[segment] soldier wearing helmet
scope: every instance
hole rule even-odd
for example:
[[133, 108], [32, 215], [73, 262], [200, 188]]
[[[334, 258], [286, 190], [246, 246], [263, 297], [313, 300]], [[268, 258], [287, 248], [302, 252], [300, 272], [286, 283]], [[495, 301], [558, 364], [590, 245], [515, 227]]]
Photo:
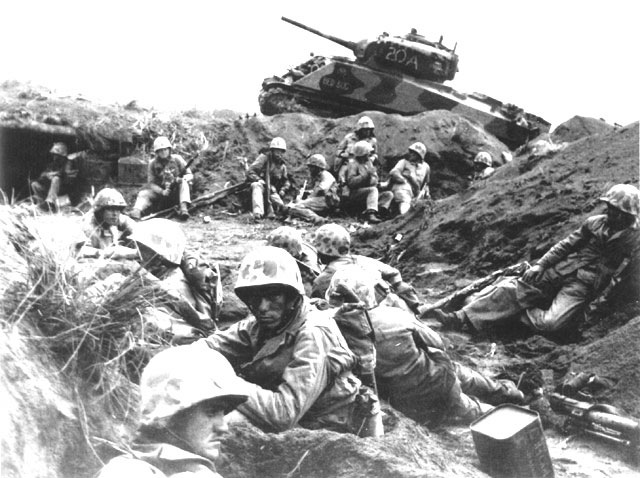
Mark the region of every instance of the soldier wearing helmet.
[[374, 131], [374, 124], [370, 117], [366, 116], [362, 116], [357, 122], [354, 131], [347, 134], [341, 142], [338, 147], [336, 159], [334, 163], [329, 165], [329, 171], [337, 177], [342, 167], [348, 162], [349, 158], [355, 157], [353, 150], [357, 142], [362, 141], [366, 141], [371, 147], [371, 151], [370, 155], [373, 164], [377, 166], [378, 160], [378, 153], [377, 140]]
[[430, 177], [430, 166], [425, 162], [425, 158], [427, 151], [426, 146], [420, 142], [416, 142], [409, 146], [408, 151], [405, 157], [399, 160], [389, 174], [389, 184], [391, 188], [391, 194], [383, 193], [380, 199], [380, 209], [388, 211], [393, 203], [397, 204], [399, 214], [403, 215], [408, 212], [414, 199], [430, 199], [429, 187]]
[[289, 205], [288, 214], [293, 217], [296, 217], [310, 221], [315, 224], [321, 224], [326, 221], [324, 216], [339, 205], [339, 198], [337, 194], [337, 184], [335, 178], [327, 170], [327, 164], [323, 155], [319, 154], [314, 154], [309, 159], [307, 163], [310, 176], [307, 190], [309, 194]]
[[152, 276], [149, 281], [154, 283], [172, 299], [163, 309], [164, 315], [175, 320], [169, 326], [188, 324], [200, 331], [191, 330], [194, 339], [201, 332], [205, 333], [216, 328], [216, 323], [223, 300], [220, 269], [217, 263], [208, 263], [187, 249], [187, 239], [178, 223], [165, 219], [156, 218], [137, 223], [129, 239], [134, 242], [146, 271]]
[[[246, 174], [246, 179], [251, 185], [252, 214], [255, 220], [262, 219], [265, 215], [265, 199], [266, 176], [268, 170], [269, 172], [270, 186], [269, 199], [273, 212], [282, 212], [284, 209], [284, 199], [291, 189], [291, 184], [289, 178], [289, 174], [284, 159], [287, 147], [284, 139], [280, 137], [274, 137], [270, 143], [268, 151], [260, 154], [257, 158], [249, 167]], [[272, 212], [267, 209], [269, 215]]]
[[364, 221], [374, 224], [379, 223], [378, 210], [379, 193], [377, 188], [378, 184], [378, 172], [372, 161], [371, 156], [373, 151], [371, 145], [365, 141], [359, 141], [354, 145], [353, 152], [353, 157], [349, 159], [347, 164], [340, 172], [338, 181], [343, 187], [342, 208], [352, 212], [362, 212], [362, 217]]
[[159, 136], [154, 140], [153, 147], [155, 156], [148, 165], [148, 181], [144, 188], [139, 192], [134, 206], [130, 214], [132, 218], [137, 219], [156, 210], [162, 210], [177, 205], [179, 209], [178, 215], [183, 221], [189, 218], [188, 206], [191, 202], [190, 191], [193, 175], [191, 170], [181, 155], [173, 154], [173, 147], [169, 139], [164, 136]]
[[141, 416], [137, 435], [127, 454], [111, 459], [99, 474], [99, 478], [146, 477], [171, 477], [191, 475], [202, 477], [221, 478], [214, 466], [220, 455], [221, 440], [228, 431], [225, 415], [246, 401], [248, 396], [245, 390], [249, 385], [237, 376], [228, 361], [219, 353], [201, 344], [167, 348], [153, 357], [143, 371], [140, 383], [141, 407]]
[[[505, 402], [522, 403], [524, 396], [511, 381], [491, 379], [466, 366], [452, 361], [440, 336], [408, 312], [397, 308], [377, 304], [373, 276], [366, 270], [357, 265], [347, 265], [336, 272], [326, 292], [326, 299], [331, 307], [335, 307], [333, 317], [341, 329], [350, 348], [361, 357], [361, 364], [375, 363], [374, 371], [380, 397], [389, 401], [390, 405], [417, 421], [428, 424], [453, 419], [470, 422], [492, 407], [483, 402], [495, 405]], [[375, 346], [366, 341], [367, 336], [375, 338]], [[358, 335], [358, 330], [370, 331], [366, 336]], [[367, 359], [372, 350], [375, 357]]]
[[137, 257], [137, 251], [133, 248], [125, 246], [126, 241], [133, 231], [135, 224], [133, 220], [121, 213], [127, 206], [125, 199], [119, 191], [111, 188], [104, 188], [96, 195], [92, 209], [87, 215], [83, 228], [87, 239], [79, 254], [84, 257], [99, 257], [115, 259], [133, 259]]
[[493, 161], [491, 156], [488, 152], [482, 151], [475, 156], [473, 162], [473, 166], [474, 172], [472, 178], [473, 180], [486, 179], [493, 174], [496, 170], [492, 167]]
[[43, 209], [55, 212], [58, 208], [58, 199], [60, 195], [68, 194], [71, 201], [75, 203], [79, 190], [79, 186], [77, 181], [78, 173], [78, 169], [75, 160], [69, 158], [67, 145], [62, 142], [56, 142], [52, 146], [49, 152], [51, 158], [45, 169], [39, 176], [37, 180], [31, 182], [31, 189], [34, 201]]
[[[586, 308], [594, 299], [605, 300], [615, 284], [628, 278], [629, 265], [640, 257], [640, 229], [638, 223], [638, 214], [640, 210], [640, 192], [636, 186], [619, 184], [610, 188], [600, 200], [607, 205], [606, 213], [589, 217], [576, 231], [555, 245], [532, 267], [520, 278], [505, 280], [484, 290], [481, 295], [458, 311], [449, 313], [435, 308], [432, 312], [444, 325], [456, 328], [468, 327], [473, 331], [479, 331], [496, 322], [508, 324], [510, 320], [519, 320], [537, 333], [552, 334], [576, 328]], [[540, 304], [550, 304], [545, 308], [540, 308]]]
[[317, 252], [314, 247], [303, 240], [301, 232], [293, 227], [287, 226], [281, 226], [272, 231], [267, 238], [267, 245], [282, 248], [288, 252], [296, 261], [299, 267], [306, 295], [310, 297], [312, 284], [315, 279], [319, 274], [321, 269], [318, 260]]
[[311, 296], [315, 298], [324, 298], [328, 287], [334, 274], [344, 266], [356, 264], [368, 271], [376, 280], [376, 298], [378, 302], [402, 308], [417, 313], [419, 307], [422, 302], [419, 298], [414, 288], [402, 280], [401, 273], [395, 268], [375, 259], [355, 254], [351, 254], [350, 249], [351, 240], [349, 232], [343, 227], [337, 224], [327, 224], [318, 228], [312, 242], [317, 251], [320, 262], [326, 266], [314, 281]]
[[299, 425], [310, 428], [328, 428], [338, 431], [357, 431], [357, 425], [349, 420], [361, 384], [352, 372], [357, 359], [349, 349], [334, 321], [323, 317], [321, 313], [311, 306], [305, 296], [298, 266], [292, 256], [282, 249], [265, 245], [248, 253], [241, 263], [235, 288], [236, 295], [250, 308], [252, 316], [202, 340], [226, 357], [242, 377], [253, 385], [248, 390], [249, 399], [229, 416], [231, 422], [247, 420], [266, 431], [275, 432], [283, 431]]

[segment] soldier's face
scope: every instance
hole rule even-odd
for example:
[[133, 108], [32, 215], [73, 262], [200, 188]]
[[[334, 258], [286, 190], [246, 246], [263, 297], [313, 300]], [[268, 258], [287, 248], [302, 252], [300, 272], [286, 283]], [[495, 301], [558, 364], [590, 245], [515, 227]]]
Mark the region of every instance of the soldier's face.
[[158, 157], [162, 159], [167, 159], [169, 158], [171, 149], [169, 148], [163, 148], [156, 151], [157, 158]]
[[622, 230], [627, 228], [633, 225], [635, 221], [635, 217], [631, 214], [625, 212], [607, 203], [607, 223], [610, 228], [616, 231]]
[[219, 457], [220, 451], [221, 438], [229, 430], [225, 420], [223, 408], [218, 407], [204, 401], [186, 410], [181, 418], [180, 423], [177, 430], [173, 430], [176, 436], [189, 447], [191, 452], [214, 461]]
[[261, 328], [268, 331], [277, 331], [282, 327], [287, 319], [290, 302], [285, 292], [280, 288], [276, 289], [269, 287], [263, 287], [256, 290], [248, 300], [249, 307], [256, 318]]
[[271, 149], [271, 151], [273, 159], [274, 159], [281, 162], [284, 158], [285, 151], [280, 149]]
[[119, 208], [105, 208], [103, 211], [103, 222], [110, 226], [117, 226], [118, 224], [121, 212]]

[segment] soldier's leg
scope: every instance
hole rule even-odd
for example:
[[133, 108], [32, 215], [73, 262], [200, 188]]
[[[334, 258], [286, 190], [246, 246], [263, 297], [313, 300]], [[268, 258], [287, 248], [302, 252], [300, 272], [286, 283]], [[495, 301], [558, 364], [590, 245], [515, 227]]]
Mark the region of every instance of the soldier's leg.
[[43, 201], [47, 194], [48, 187], [44, 185], [38, 180], [36, 181], [32, 181], [30, 185], [32, 193], [38, 200]]
[[256, 181], [251, 184], [252, 211], [254, 216], [259, 217], [264, 217], [264, 181]]
[[571, 326], [580, 315], [584, 308], [592, 298], [592, 288], [591, 284], [574, 279], [564, 285], [560, 290], [553, 300], [551, 306], [545, 310], [537, 308], [527, 308], [524, 322], [534, 329], [543, 332], [555, 332]]
[[409, 210], [411, 206], [411, 202], [413, 197], [411, 193], [405, 190], [400, 190], [394, 193], [394, 199], [398, 204], [399, 214], [401, 215], [406, 214]]
[[517, 297], [517, 278], [506, 278], [500, 282], [485, 289], [472, 301], [455, 314], [462, 320], [468, 320], [476, 330], [481, 330], [494, 323], [514, 317], [518, 317], [524, 309], [520, 304]]
[[468, 367], [454, 361], [456, 376], [460, 382], [461, 390], [466, 394], [475, 396], [484, 401], [493, 405], [497, 405], [503, 403], [523, 403], [525, 397], [523, 393], [517, 389], [515, 384], [509, 380], [498, 380], [490, 378]]
[[389, 211], [392, 203], [394, 199], [394, 193], [390, 191], [385, 191], [380, 193], [379, 192], [378, 207], [380, 211]]
[[158, 202], [162, 196], [162, 189], [158, 186], [154, 184], [148, 184], [138, 193], [131, 215], [131, 217], [138, 219], [142, 215], [146, 215], [156, 202]]
[[285, 207], [283, 200], [280, 195], [276, 193], [272, 193], [270, 197], [272, 206], [274, 210], [274, 212], [279, 212], [284, 211]]
[[60, 190], [62, 180], [61, 180], [60, 176], [54, 176], [51, 180], [48, 191], [46, 199], [45, 199], [47, 203], [52, 204], [57, 204], [57, 202]]

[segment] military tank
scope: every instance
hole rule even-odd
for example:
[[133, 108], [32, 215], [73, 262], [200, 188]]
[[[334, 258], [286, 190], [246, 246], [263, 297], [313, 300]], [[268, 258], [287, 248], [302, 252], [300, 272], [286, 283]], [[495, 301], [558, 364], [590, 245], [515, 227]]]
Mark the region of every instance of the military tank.
[[454, 50], [443, 45], [441, 36], [438, 42], [429, 41], [414, 29], [404, 36], [391, 36], [384, 32], [375, 40], [354, 42], [328, 35], [283, 16], [284, 21], [350, 49], [355, 54], [355, 59], [338, 56], [329, 57], [316, 55], [281, 76], [272, 76], [263, 81], [259, 99], [261, 112], [265, 115], [302, 111], [325, 117], [339, 117], [371, 110], [408, 115], [434, 110], [448, 110], [480, 123], [485, 130], [513, 149], [541, 133], [549, 131], [550, 123], [515, 106], [479, 93], [465, 94], [443, 83], [454, 78], [458, 70], [458, 56]]

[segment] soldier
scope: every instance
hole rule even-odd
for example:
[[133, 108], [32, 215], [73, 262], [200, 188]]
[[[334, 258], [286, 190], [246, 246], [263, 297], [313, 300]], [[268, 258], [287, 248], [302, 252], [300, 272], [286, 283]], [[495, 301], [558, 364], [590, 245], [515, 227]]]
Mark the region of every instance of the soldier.
[[[397, 308], [377, 305], [372, 277], [368, 271], [356, 265], [348, 265], [336, 272], [326, 293], [326, 299], [333, 308], [334, 318], [341, 329], [360, 326], [375, 339], [375, 377], [380, 396], [388, 400], [391, 405], [416, 421], [432, 425], [447, 419], [455, 419], [468, 423], [492, 408], [486, 402], [496, 405], [506, 402], [523, 403], [525, 396], [510, 380], [494, 380], [450, 359], [440, 336], [409, 313]], [[352, 351], [363, 350], [363, 340], [351, 340], [354, 332], [346, 332], [345, 337]], [[370, 361], [360, 359], [365, 364]]]
[[474, 173], [472, 177], [472, 180], [486, 179], [493, 174], [495, 170], [492, 166], [492, 159], [491, 155], [487, 152], [481, 151], [474, 157], [473, 163]]
[[[252, 212], [254, 219], [258, 220], [263, 218], [265, 214], [265, 190], [267, 169], [269, 172], [270, 186], [269, 199], [274, 212], [278, 212], [284, 210], [284, 203], [283, 199], [289, 191], [291, 187], [287, 167], [284, 161], [284, 155], [286, 151], [286, 143], [283, 138], [277, 137], [271, 141], [268, 153], [260, 154], [257, 158], [250, 166], [246, 174], [247, 181], [251, 183]], [[267, 212], [271, 216], [271, 210]]]
[[160, 210], [179, 204], [179, 218], [186, 221], [189, 217], [188, 207], [191, 201], [190, 194], [190, 186], [194, 176], [182, 156], [172, 153], [173, 146], [168, 138], [164, 136], [159, 136], [154, 140], [153, 147], [156, 156], [148, 164], [148, 182], [138, 194], [134, 207], [130, 213], [130, 217], [137, 220], [142, 216], [150, 213], [152, 209]]
[[612, 283], [618, 280], [631, 260], [637, 260], [640, 253], [640, 228], [638, 224], [638, 217], [640, 210], [640, 191], [633, 185], [619, 184], [610, 188], [600, 200], [607, 204], [607, 214], [591, 216], [577, 230], [554, 246], [531, 268], [521, 278], [508, 278], [481, 291], [473, 300], [458, 311], [450, 312], [434, 309], [432, 314], [446, 326], [461, 329], [466, 325], [473, 331], [480, 331], [493, 324], [499, 323], [508, 324], [510, 320], [519, 320], [538, 333], [553, 333], [573, 328], [587, 305]]
[[[379, 196], [377, 185], [378, 185], [378, 174], [370, 156], [372, 153], [371, 145], [365, 141], [359, 141], [353, 148], [353, 153], [354, 157], [349, 160], [347, 164], [340, 172], [339, 182], [342, 186], [341, 199], [343, 208], [363, 210], [363, 220], [373, 224], [380, 223], [380, 219], [377, 217]], [[345, 191], [345, 185], [348, 192]]]
[[264, 245], [249, 253], [241, 263], [235, 288], [236, 295], [249, 307], [253, 316], [237, 323], [202, 340], [226, 357], [240, 376], [253, 385], [248, 390], [249, 399], [228, 417], [231, 423], [247, 420], [266, 431], [275, 432], [283, 431], [299, 425], [308, 428], [327, 428], [337, 431], [357, 432], [361, 424], [353, 422], [354, 412], [361, 400], [357, 400], [361, 382], [353, 375], [352, 370], [356, 364], [356, 358], [349, 349], [335, 322], [324, 318], [306, 299], [298, 267], [294, 259], [282, 249]]
[[358, 120], [354, 131], [347, 134], [338, 146], [337, 157], [336, 161], [329, 165], [329, 170], [334, 176], [338, 177], [341, 168], [354, 156], [353, 149], [356, 143], [360, 141], [366, 141], [371, 147], [371, 159], [373, 164], [377, 166], [378, 156], [377, 140], [375, 137], [374, 129], [375, 127], [373, 121], [367, 116], [363, 116]]
[[305, 295], [311, 297], [311, 289], [315, 278], [319, 275], [321, 268], [318, 259], [317, 252], [313, 246], [303, 241], [301, 232], [290, 226], [281, 226], [272, 231], [268, 236], [267, 243], [270, 246], [282, 248], [288, 252], [296, 261], [299, 267], [303, 284], [305, 289]]
[[103, 188], [96, 196], [92, 210], [87, 214], [83, 230], [88, 238], [80, 250], [80, 256], [85, 257], [99, 257], [115, 259], [134, 259], [138, 256], [135, 248], [127, 247], [123, 244], [133, 232], [135, 224], [130, 218], [122, 214], [127, 205], [125, 199], [119, 191], [111, 188]]
[[186, 249], [187, 240], [179, 225], [166, 219], [155, 218], [137, 224], [129, 239], [135, 242], [145, 268], [150, 273], [149, 280], [170, 296], [173, 300], [166, 306], [170, 309], [155, 315], [170, 319], [177, 313], [179, 322], [172, 321], [171, 325], [181, 326], [181, 320], [206, 333], [216, 328], [216, 322], [222, 302], [222, 289], [220, 272], [217, 264], [205, 262]]
[[380, 207], [381, 211], [389, 211], [392, 201], [397, 204], [400, 216], [408, 212], [414, 199], [430, 199], [429, 187], [430, 175], [430, 166], [424, 161], [427, 150], [423, 143], [417, 142], [409, 146], [407, 155], [396, 164], [389, 174], [389, 184], [391, 188], [391, 194], [383, 193], [380, 196]]
[[222, 478], [216, 471], [215, 462], [219, 459], [221, 440], [228, 431], [225, 415], [247, 400], [243, 382], [238, 379], [228, 361], [220, 354], [206, 347], [196, 344], [169, 348], [153, 356], [143, 371], [140, 383], [141, 415], [137, 436], [126, 454], [111, 459], [99, 474], [99, 478], [197, 476], [204, 478]]
[[317, 231], [312, 243], [318, 252], [318, 257], [321, 263], [327, 265], [314, 282], [311, 295], [316, 298], [323, 298], [332, 278], [336, 271], [347, 265], [356, 264], [369, 271], [372, 276], [376, 278], [376, 295], [379, 303], [399, 307], [417, 313], [419, 307], [422, 302], [413, 287], [402, 280], [400, 272], [395, 268], [375, 259], [350, 253], [350, 236], [347, 230], [338, 224], [328, 224], [320, 227]]
[[69, 159], [67, 145], [62, 142], [56, 142], [52, 146], [49, 152], [51, 159], [45, 169], [35, 181], [31, 182], [31, 187], [32, 193], [41, 208], [54, 212], [58, 210], [58, 199], [61, 194], [69, 194], [71, 200], [77, 193], [78, 186], [77, 182], [78, 170], [74, 160]]
[[339, 198], [337, 194], [337, 184], [335, 179], [327, 170], [327, 164], [323, 155], [319, 154], [314, 154], [309, 159], [307, 165], [310, 174], [310, 178], [308, 187], [309, 195], [300, 201], [290, 204], [288, 211], [289, 215], [308, 220], [315, 224], [320, 224], [327, 221], [325, 218], [320, 216], [326, 214], [333, 209], [339, 206]]

